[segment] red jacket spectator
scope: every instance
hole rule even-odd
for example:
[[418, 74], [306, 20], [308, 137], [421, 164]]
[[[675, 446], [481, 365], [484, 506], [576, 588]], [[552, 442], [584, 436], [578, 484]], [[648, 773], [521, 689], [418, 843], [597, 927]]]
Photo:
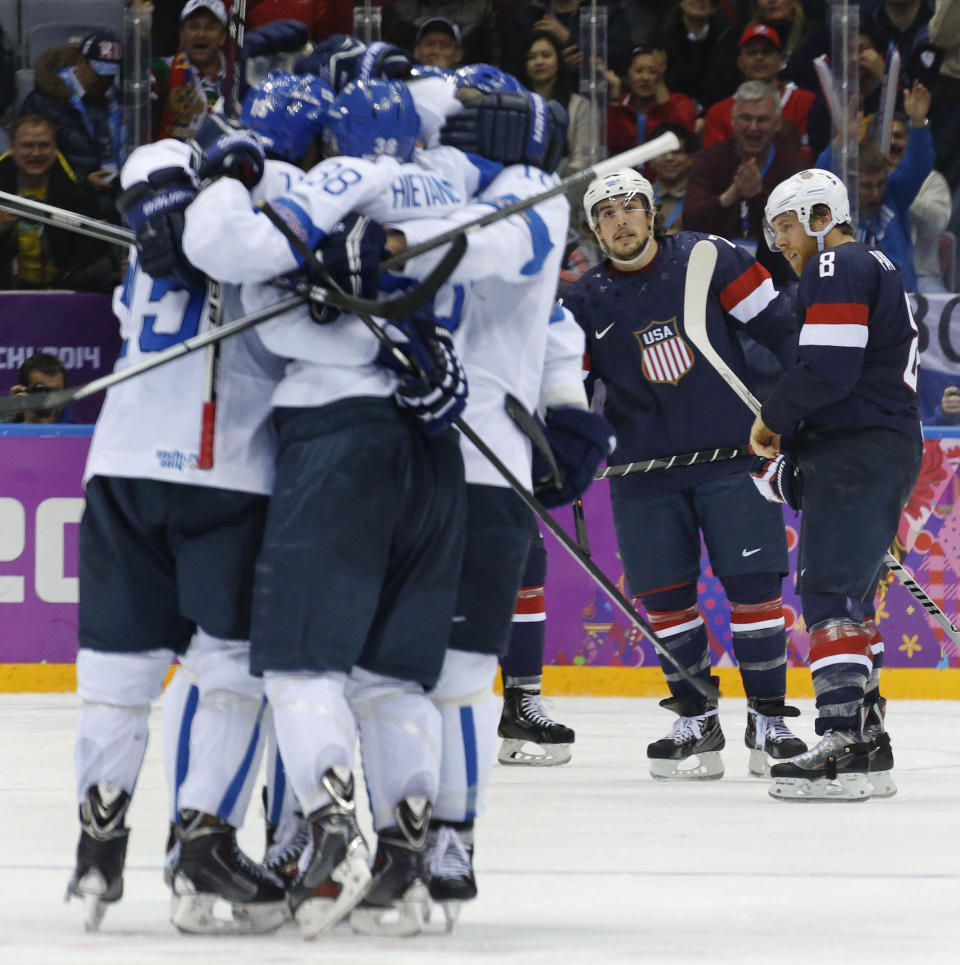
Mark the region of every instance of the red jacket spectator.
[[311, 40], [321, 40], [335, 33], [352, 34], [354, 29], [353, 22], [354, 7], [351, 0], [247, 0], [245, 30], [251, 31], [274, 21], [288, 19], [300, 21], [309, 27]]
[[657, 127], [665, 123], [677, 123], [693, 131], [696, 120], [696, 105], [686, 94], [668, 91], [664, 79], [667, 64], [665, 51], [646, 47], [639, 47], [634, 50], [627, 75], [627, 90], [620, 94], [619, 79], [608, 71], [612, 102], [608, 108], [607, 141], [610, 154], [619, 153], [647, 140], [655, 133]]

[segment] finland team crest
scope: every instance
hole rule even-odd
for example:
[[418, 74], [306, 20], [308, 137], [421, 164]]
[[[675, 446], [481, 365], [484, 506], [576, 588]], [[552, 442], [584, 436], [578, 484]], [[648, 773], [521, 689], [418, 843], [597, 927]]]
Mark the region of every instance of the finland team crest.
[[641, 345], [643, 374], [650, 382], [676, 384], [691, 369], [694, 359], [693, 353], [690, 347], [678, 332], [676, 315], [672, 318], [664, 321], [654, 321], [644, 329], [634, 333]]

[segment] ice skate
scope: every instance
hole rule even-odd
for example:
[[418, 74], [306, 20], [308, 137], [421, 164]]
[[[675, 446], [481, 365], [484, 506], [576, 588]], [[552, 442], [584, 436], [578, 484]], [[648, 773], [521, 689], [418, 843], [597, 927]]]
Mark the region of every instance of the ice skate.
[[719, 751], [726, 746], [716, 706], [701, 698], [671, 698], [660, 701], [661, 706], [678, 714], [678, 719], [666, 737], [648, 745], [647, 755], [650, 760], [650, 773], [656, 780], [708, 780], [722, 778], [724, 771]]
[[497, 734], [504, 739], [498, 753], [498, 759], [501, 764], [545, 766], [566, 764], [571, 758], [571, 746], [575, 739], [574, 730], [552, 720], [546, 711], [538, 689], [530, 689], [507, 687], [504, 692], [504, 702]]
[[425, 858], [428, 831], [432, 809], [429, 802], [419, 799], [403, 801], [396, 809], [397, 825], [382, 830], [378, 835], [378, 843], [370, 886], [363, 899], [351, 912], [350, 923], [354, 931], [367, 935], [394, 937], [406, 937], [420, 933], [429, 914], [429, 896]]
[[168, 824], [168, 837], [165, 847], [163, 869], [163, 880], [166, 887], [172, 890], [175, 870], [178, 863], [181, 850], [178, 825], [172, 821]]
[[[300, 812], [297, 811], [282, 817], [278, 825], [266, 820], [265, 834], [266, 840], [263, 867], [279, 877], [285, 888], [289, 888], [299, 872], [299, 859], [310, 843], [310, 826]], [[266, 789], [264, 789], [264, 803], [266, 811]]]
[[329, 930], [349, 913], [363, 897], [370, 882], [369, 850], [357, 824], [352, 773], [340, 778], [333, 768], [323, 775], [323, 783], [334, 800], [307, 816], [311, 838], [299, 861], [300, 872], [288, 890], [290, 907], [305, 939], [313, 939]]
[[770, 772], [770, 760], [783, 760], [797, 756], [807, 751], [806, 743], [794, 735], [786, 724], [784, 718], [800, 716], [798, 708], [785, 705], [782, 698], [748, 698], [747, 723], [744, 741], [750, 752], [748, 766], [749, 772], [755, 776], [768, 777]]
[[89, 932], [97, 931], [109, 905], [119, 900], [123, 894], [123, 870], [129, 834], [129, 829], [124, 826], [125, 815], [130, 803], [130, 794], [108, 785], [90, 787], [80, 807], [81, 834], [78, 842], [76, 868], [66, 890], [65, 901], [76, 895], [84, 901], [84, 929]]
[[203, 812], [187, 810], [182, 813], [182, 823], [179, 829], [180, 855], [174, 870], [169, 920], [181, 931], [196, 934], [252, 934], [268, 932], [278, 928], [285, 920], [285, 895], [280, 878], [250, 860], [238, 847], [235, 828], [223, 821]]
[[855, 731], [837, 730], [824, 735], [816, 746], [801, 755], [771, 767], [772, 782], [768, 792], [773, 799], [787, 801], [818, 801], [860, 802], [868, 800], [872, 794], [868, 777], [869, 765], [868, 744]]
[[878, 696], [876, 700], [866, 704], [867, 710], [864, 731], [864, 738], [869, 744], [869, 780], [872, 790], [872, 797], [882, 799], [892, 797], [897, 793], [897, 787], [892, 774], [894, 759], [890, 738], [885, 727], [886, 700]]
[[445, 916], [447, 932], [452, 931], [458, 919], [462, 903], [474, 899], [478, 893], [473, 868], [473, 822], [455, 823], [436, 822], [430, 829], [427, 862], [430, 877], [429, 892], [431, 899], [440, 905]]

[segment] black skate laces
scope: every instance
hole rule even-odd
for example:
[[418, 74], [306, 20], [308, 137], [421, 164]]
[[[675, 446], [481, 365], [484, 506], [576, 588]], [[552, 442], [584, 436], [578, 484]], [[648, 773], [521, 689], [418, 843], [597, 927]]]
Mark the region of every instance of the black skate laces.
[[429, 870], [432, 877], [449, 879], [454, 878], [469, 879], [472, 873], [472, 866], [469, 852], [455, 829], [445, 825], [439, 825], [436, 841], [428, 856]]

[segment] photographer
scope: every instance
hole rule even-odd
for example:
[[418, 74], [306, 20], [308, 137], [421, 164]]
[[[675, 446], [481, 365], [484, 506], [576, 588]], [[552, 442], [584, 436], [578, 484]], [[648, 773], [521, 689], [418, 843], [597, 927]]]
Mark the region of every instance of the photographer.
[[[63, 390], [66, 386], [66, 376], [65, 369], [60, 359], [51, 354], [40, 352], [31, 356], [23, 363], [18, 371], [18, 383], [11, 387], [10, 396], [48, 390]], [[69, 407], [37, 410], [16, 415], [11, 421], [36, 424], [71, 423], [75, 420]]]

